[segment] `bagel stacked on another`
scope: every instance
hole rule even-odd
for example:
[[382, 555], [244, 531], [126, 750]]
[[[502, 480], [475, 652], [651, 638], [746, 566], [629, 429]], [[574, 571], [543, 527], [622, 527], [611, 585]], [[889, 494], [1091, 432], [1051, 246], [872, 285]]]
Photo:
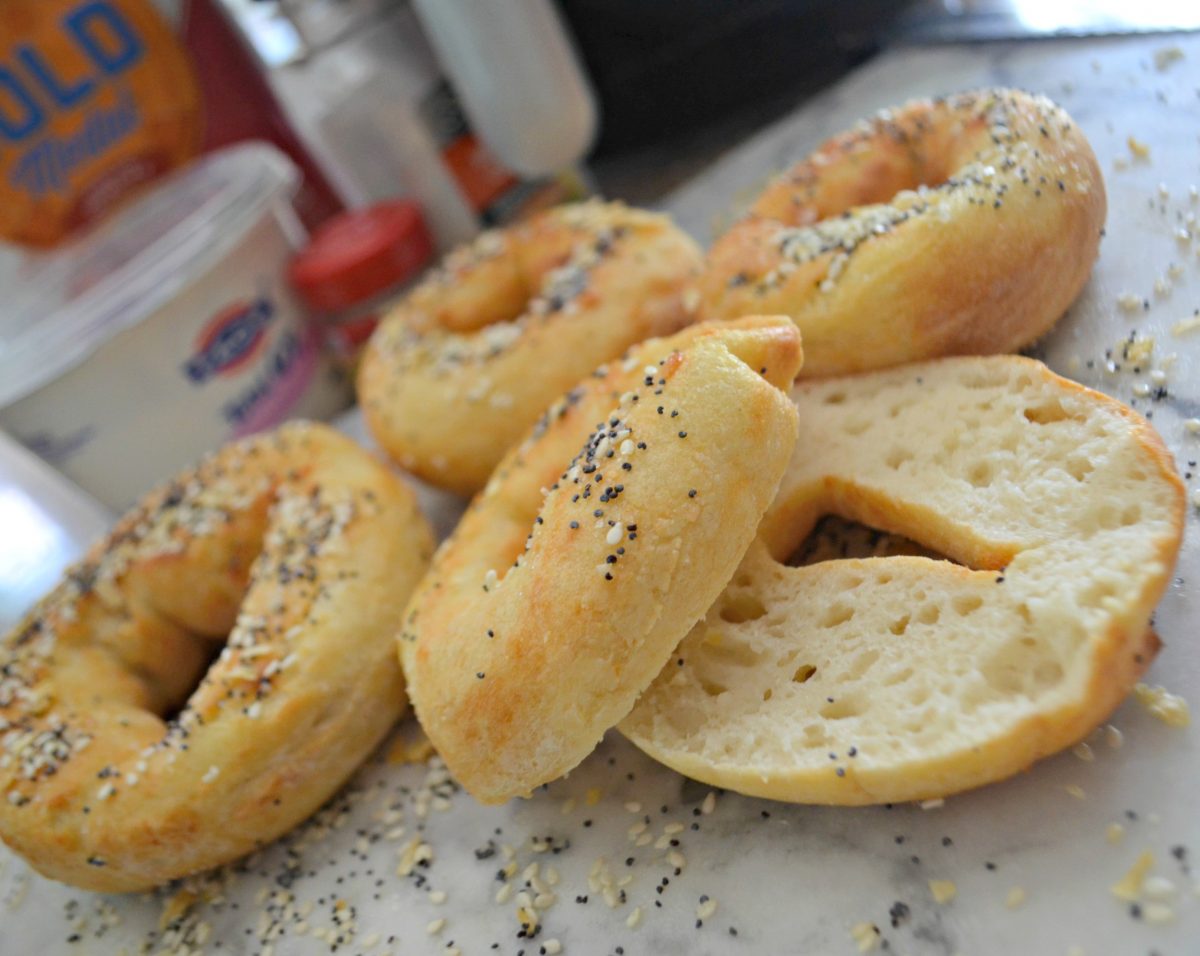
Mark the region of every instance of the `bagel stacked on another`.
[[[1083, 738], [1119, 704], [1149, 664], [1159, 646], [1149, 619], [1167, 584], [1180, 544], [1185, 504], [1183, 486], [1157, 433], [1138, 414], [1101, 394], [1055, 376], [1038, 362], [1016, 357], [949, 359], [801, 386], [794, 392], [802, 426], [796, 453], [753, 547], [721, 597], [672, 655], [680, 660], [662, 672], [620, 729], [649, 755], [689, 776], [743, 793], [799, 802], [856, 804], [937, 797], [1001, 779]], [[828, 561], [798, 568], [782, 564], [826, 512], [901, 534], [963, 563], [910, 556]]]

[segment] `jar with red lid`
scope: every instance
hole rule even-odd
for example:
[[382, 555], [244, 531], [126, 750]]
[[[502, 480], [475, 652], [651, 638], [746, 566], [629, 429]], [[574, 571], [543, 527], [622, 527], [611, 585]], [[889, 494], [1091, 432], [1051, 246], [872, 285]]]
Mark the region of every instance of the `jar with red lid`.
[[343, 213], [323, 224], [291, 262], [289, 274], [293, 286], [321, 322], [330, 351], [345, 368], [353, 369], [365, 344], [384, 313], [403, 295], [434, 257], [433, 241], [419, 206], [410, 200], [394, 200]]

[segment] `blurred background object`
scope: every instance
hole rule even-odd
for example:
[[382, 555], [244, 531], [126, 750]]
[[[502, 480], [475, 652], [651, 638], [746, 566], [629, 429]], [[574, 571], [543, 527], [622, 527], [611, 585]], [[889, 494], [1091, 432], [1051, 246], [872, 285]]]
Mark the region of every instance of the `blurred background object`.
[[330, 417], [351, 400], [348, 385], [336, 375], [286, 278], [287, 263], [305, 234], [291, 202], [300, 184], [300, 170], [277, 148], [258, 141], [220, 149], [176, 172], [97, 228], [39, 258], [35, 269], [9, 292], [0, 315], [0, 426], [111, 508], [122, 511], [146, 489], [223, 442], [271, 427], [289, 417]]
[[918, 43], [970, 42], [1045, 37], [1086, 36], [1194, 30], [1200, 28], [1200, 4], [1192, 0], [1023, 0], [920, 0], [911, 5], [897, 22], [897, 37], [907, 42]]
[[[358, 351], [376, 321], [440, 251], [548, 206], [596, 192], [650, 206], [758, 130], [780, 119], [888, 45], [1200, 27], [1200, 3], [1188, 0], [896, 0], [52, 0], [0, 0], [0, 389], [0, 424], [110, 504], [120, 505], [200, 450], [292, 414], [330, 415], [346, 405], [348, 393], [333, 371], [352, 372]], [[139, 444], [172, 450], [161, 455], [138, 452]]]
[[6, 531], [0, 538], [0, 632], [6, 631], [22, 617], [34, 603], [52, 588], [65, 568], [83, 554], [87, 547], [109, 528], [113, 515], [27, 450], [0, 431], [0, 526]]
[[473, 126], [502, 163], [526, 176], [552, 175], [577, 163], [590, 147], [597, 131], [597, 107], [588, 83], [551, 0], [526, 0], [513, 4], [482, 4], [469, 0], [414, 0], [416, 10]]
[[409, 200], [391, 200], [363, 209], [348, 211], [326, 222], [292, 261], [289, 268], [290, 280], [319, 323], [331, 353], [349, 375], [355, 372], [360, 354], [383, 314], [402, 297], [433, 259], [433, 241], [418, 204]]

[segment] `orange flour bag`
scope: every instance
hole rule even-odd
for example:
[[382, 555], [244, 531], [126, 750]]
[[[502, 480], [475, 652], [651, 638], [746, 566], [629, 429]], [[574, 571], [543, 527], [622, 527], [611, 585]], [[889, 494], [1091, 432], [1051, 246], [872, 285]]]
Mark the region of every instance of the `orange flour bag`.
[[188, 161], [200, 152], [203, 130], [201, 97], [192, 67], [173, 30], [146, 0], [0, 0], [0, 240], [34, 246], [49, 246], [114, 207], [139, 186]]

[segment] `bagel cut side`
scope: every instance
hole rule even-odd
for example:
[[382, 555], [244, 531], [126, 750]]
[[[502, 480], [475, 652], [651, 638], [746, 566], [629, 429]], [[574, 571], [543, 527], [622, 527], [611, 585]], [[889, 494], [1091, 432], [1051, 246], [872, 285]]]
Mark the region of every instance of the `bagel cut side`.
[[394, 634], [406, 600], [432, 556], [432, 536], [410, 490], [373, 456], [325, 425], [295, 424], [225, 447], [149, 495], [119, 523], [12, 632], [0, 639], [0, 839], [49, 878], [104, 893], [143, 890], [227, 862], [260, 848], [311, 814], [336, 791], [386, 734], [405, 706], [402, 675], [394, 656]]
[[406, 613], [400, 648], [410, 694], [425, 731], [459, 782], [483, 803], [500, 803], [564, 774], [583, 760], [622, 717], [729, 580], [773, 497], [795, 442], [796, 410], [785, 394], [801, 361], [799, 335], [786, 317], [694, 326], [671, 338], [649, 341], [586, 379], [549, 410], [524, 442], [511, 451], [437, 554]]
[[830, 140], [763, 191], [748, 217], [717, 240], [708, 254], [702, 289], [704, 318], [721, 318], [761, 312], [789, 314], [802, 331], [806, 356], [802, 376], [812, 378], [869, 370], [938, 357], [1015, 351], [1046, 333], [1080, 293], [1096, 260], [1106, 214], [1105, 186], [1095, 156], [1080, 128], [1063, 109], [1044, 97], [1008, 89], [989, 89], [889, 108]]
[[[939, 797], [1005, 778], [1082, 739], [1114, 710], [1143, 673], [1159, 647], [1149, 619], [1169, 580], [1181, 541], [1185, 492], [1160, 438], [1147, 422], [1119, 402], [1054, 375], [1038, 362], [1014, 356], [944, 360], [799, 386], [794, 392], [802, 426], [797, 451], [756, 541], [726, 590], [677, 652], [620, 729], [649, 755], [688, 776], [747, 794], [794, 802], [863, 804]], [[795, 568], [783, 563], [827, 512], [909, 538], [962, 564], [919, 556], [832, 560]]]

